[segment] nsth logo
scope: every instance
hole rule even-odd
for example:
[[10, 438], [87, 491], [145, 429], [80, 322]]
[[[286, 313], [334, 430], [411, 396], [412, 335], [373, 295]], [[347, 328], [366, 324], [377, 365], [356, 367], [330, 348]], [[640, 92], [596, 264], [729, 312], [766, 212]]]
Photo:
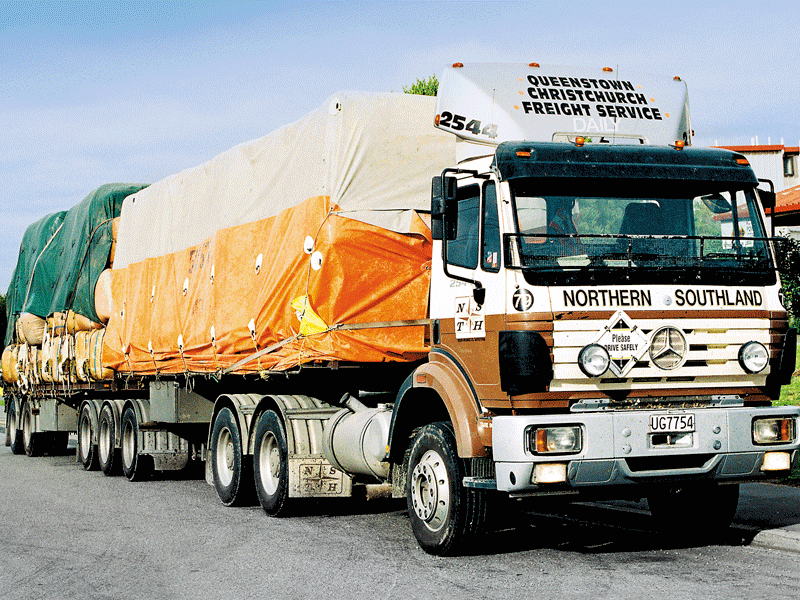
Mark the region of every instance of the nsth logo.
[[455, 299], [455, 333], [457, 339], [480, 338], [485, 338], [485, 323], [482, 305], [478, 304], [472, 297], [460, 297]]

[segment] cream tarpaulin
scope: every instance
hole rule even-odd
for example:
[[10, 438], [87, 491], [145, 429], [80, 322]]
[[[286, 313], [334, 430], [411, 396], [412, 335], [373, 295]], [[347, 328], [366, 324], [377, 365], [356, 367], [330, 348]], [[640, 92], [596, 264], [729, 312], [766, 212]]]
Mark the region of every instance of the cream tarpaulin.
[[431, 177], [454, 163], [454, 138], [433, 128], [434, 99], [402, 94], [372, 95], [341, 93], [310, 115], [259, 140], [236, 147], [201, 166], [162, 180], [124, 201], [111, 286], [115, 310], [107, 325], [103, 363], [117, 370], [143, 373], [221, 370], [271, 346], [280, 345], [236, 370], [283, 369], [315, 359], [372, 362], [419, 359], [426, 351], [423, 326], [347, 330], [347, 325], [421, 319], [427, 314], [431, 251], [430, 230], [415, 211], [429, 209]]

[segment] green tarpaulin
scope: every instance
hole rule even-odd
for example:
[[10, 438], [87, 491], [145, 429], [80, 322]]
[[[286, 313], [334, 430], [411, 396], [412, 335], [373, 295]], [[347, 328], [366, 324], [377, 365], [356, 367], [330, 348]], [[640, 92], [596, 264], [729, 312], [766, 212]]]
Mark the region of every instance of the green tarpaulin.
[[56, 312], [74, 311], [94, 321], [99, 321], [94, 306], [94, 289], [100, 273], [106, 268], [112, 241], [112, 218], [119, 216], [123, 199], [147, 186], [140, 184], [117, 184], [103, 185], [70, 210], [49, 215], [29, 226], [23, 238], [18, 261], [7, 295], [8, 328], [5, 338], [5, 346], [12, 344], [17, 316], [26, 312], [45, 318]]

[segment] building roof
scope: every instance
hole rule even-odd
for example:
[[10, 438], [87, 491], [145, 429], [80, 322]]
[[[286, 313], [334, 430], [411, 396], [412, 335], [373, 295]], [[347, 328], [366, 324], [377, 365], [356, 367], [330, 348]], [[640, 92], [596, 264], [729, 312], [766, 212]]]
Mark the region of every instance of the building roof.
[[781, 144], [776, 145], [751, 145], [729, 146], [718, 146], [721, 148], [742, 153], [767, 152], [782, 152], [785, 154], [800, 154], [800, 147], [793, 147], [785, 146]]
[[775, 214], [786, 213], [800, 212], [800, 185], [776, 193], [776, 203]]

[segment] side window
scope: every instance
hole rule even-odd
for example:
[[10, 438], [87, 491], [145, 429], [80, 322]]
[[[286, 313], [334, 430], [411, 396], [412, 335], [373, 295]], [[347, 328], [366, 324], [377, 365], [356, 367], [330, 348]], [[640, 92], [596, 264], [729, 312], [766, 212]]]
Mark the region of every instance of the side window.
[[460, 187], [457, 194], [458, 204], [457, 238], [447, 242], [447, 257], [450, 264], [470, 269], [476, 269], [478, 265], [480, 220], [480, 187], [476, 184]]
[[491, 272], [498, 272], [500, 265], [501, 247], [496, 190], [494, 182], [487, 182], [484, 187], [484, 195], [482, 217], [483, 238], [482, 247], [482, 266], [483, 270]]

